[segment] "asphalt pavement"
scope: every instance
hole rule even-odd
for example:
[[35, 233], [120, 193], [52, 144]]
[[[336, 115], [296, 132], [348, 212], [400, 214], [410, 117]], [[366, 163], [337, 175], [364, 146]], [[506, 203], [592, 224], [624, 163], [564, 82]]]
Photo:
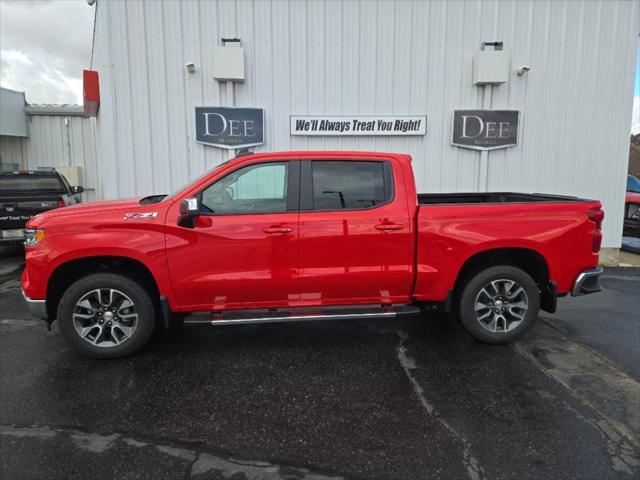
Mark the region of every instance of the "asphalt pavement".
[[7, 479], [164, 479], [385, 479], [628, 479], [640, 477], [640, 269], [607, 269], [602, 293], [588, 297], [561, 299], [558, 314], [544, 315], [523, 339], [509, 346], [489, 346], [474, 341], [451, 319], [443, 315], [394, 320], [345, 321], [208, 328], [194, 327], [155, 338], [140, 354], [120, 360], [92, 360], [69, 350], [55, 327], [48, 333], [42, 321], [30, 319], [21, 300], [19, 285], [20, 251], [0, 260], [0, 478]]

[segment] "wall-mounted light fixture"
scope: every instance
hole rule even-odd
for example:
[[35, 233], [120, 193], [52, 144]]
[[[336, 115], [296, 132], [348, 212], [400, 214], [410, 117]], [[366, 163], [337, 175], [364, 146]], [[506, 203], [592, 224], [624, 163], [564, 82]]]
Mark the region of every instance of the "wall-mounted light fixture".
[[[508, 70], [506, 54], [503, 49], [503, 41], [495, 41], [493, 42], [482, 42], [481, 46], [481, 50], [476, 53], [473, 58], [473, 85], [488, 85], [504, 83], [508, 80]], [[493, 46], [492, 50], [486, 49]]]
[[517, 74], [518, 76], [522, 76], [524, 75], [531, 70], [531, 67], [527, 65], [521, 65], [517, 70]]
[[218, 46], [214, 47], [213, 78], [220, 82], [224, 82], [228, 81], [235, 82], [244, 82], [245, 75], [244, 52], [239, 38], [221, 38], [222, 46]]
[[190, 73], [194, 73], [196, 70], [195, 63], [193, 62], [188, 62], [185, 66], [188, 72]]

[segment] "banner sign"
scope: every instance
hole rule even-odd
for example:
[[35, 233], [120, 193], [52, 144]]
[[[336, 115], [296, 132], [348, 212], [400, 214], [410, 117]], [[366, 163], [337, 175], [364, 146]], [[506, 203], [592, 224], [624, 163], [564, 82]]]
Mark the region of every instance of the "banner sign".
[[264, 109], [252, 108], [208, 107], [195, 107], [196, 133], [196, 142], [227, 149], [236, 149], [264, 144]]
[[308, 136], [412, 136], [426, 134], [426, 115], [386, 116], [309, 116], [291, 115], [290, 120], [290, 134]]
[[515, 146], [518, 142], [519, 111], [509, 110], [454, 110], [452, 144], [464, 148], [479, 150], [490, 150]]

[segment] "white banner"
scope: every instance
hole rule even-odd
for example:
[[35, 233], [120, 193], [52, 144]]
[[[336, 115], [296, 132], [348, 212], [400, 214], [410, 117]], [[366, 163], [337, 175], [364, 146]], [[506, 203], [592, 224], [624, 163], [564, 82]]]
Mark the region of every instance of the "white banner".
[[313, 116], [291, 115], [290, 120], [290, 134], [308, 136], [397, 136], [426, 135], [426, 115], [384, 116]]

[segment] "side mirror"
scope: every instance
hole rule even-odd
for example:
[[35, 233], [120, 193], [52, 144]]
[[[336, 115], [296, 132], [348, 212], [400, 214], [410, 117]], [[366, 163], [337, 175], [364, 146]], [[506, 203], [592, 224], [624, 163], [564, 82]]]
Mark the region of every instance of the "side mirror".
[[197, 216], [200, 212], [199, 203], [197, 198], [187, 198], [182, 200], [180, 207], [180, 216]]
[[81, 186], [75, 186], [71, 187], [71, 192], [74, 194], [79, 194], [84, 192], [84, 188]]
[[195, 223], [195, 219], [200, 213], [200, 207], [199, 202], [197, 198], [187, 198], [183, 199], [180, 205], [180, 214], [178, 220], [178, 225], [189, 228], [194, 228]]

